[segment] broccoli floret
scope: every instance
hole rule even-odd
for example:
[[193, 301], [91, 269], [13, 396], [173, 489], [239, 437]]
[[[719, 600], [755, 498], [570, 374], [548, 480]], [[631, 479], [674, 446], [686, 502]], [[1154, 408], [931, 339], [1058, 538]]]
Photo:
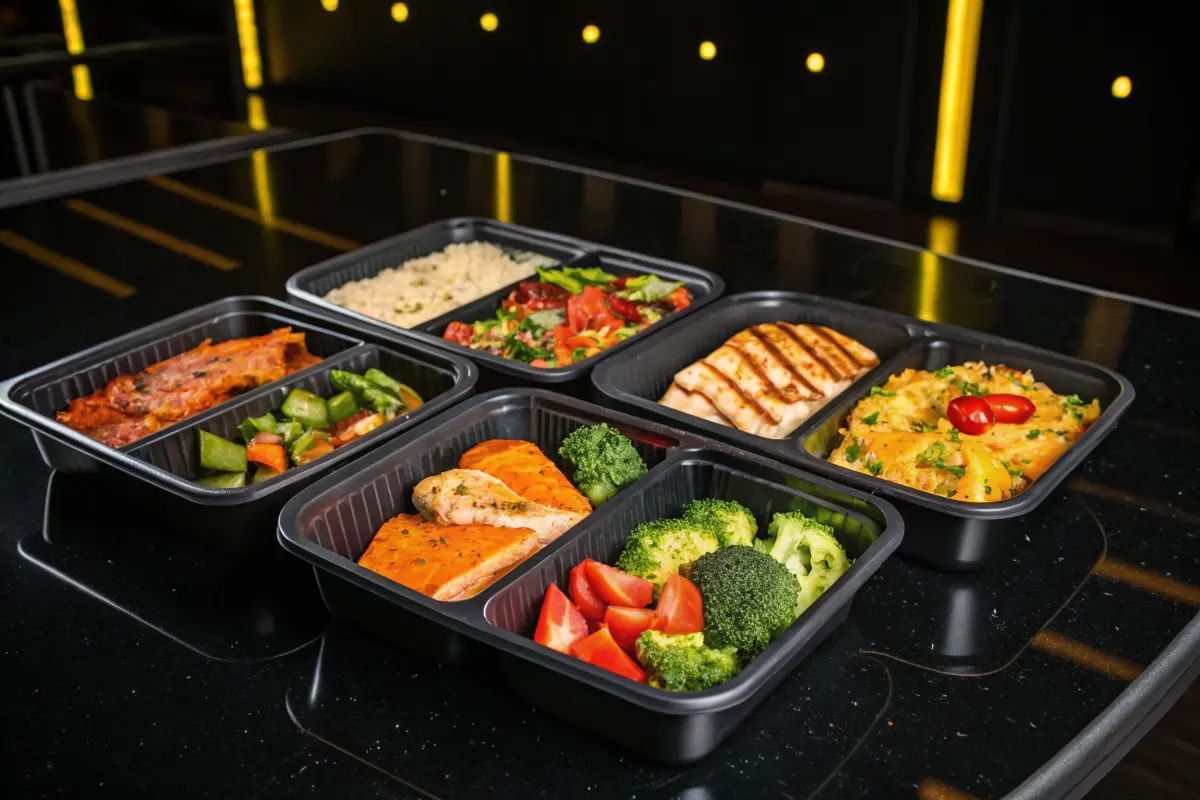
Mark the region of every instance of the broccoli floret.
[[720, 684], [739, 674], [741, 666], [735, 647], [712, 649], [705, 645], [703, 633], [670, 635], [654, 630], [647, 630], [638, 637], [636, 644], [637, 659], [646, 669], [650, 685], [672, 691], [700, 691]]
[[751, 511], [736, 501], [713, 499], [698, 499], [687, 503], [683, 510], [683, 518], [690, 520], [711, 520], [721, 532], [723, 540], [720, 546], [737, 545], [752, 546], [757, 533], [757, 523]]
[[769, 554], [786, 567], [795, 575], [800, 585], [795, 614], [799, 616], [808, 607], [839, 577], [849, 568], [849, 560], [830, 526], [818, 522], [798, 512], [775, 513], [768, 529]]
[[794, 574], [773, 558], [750, 547], [733, 545], [702, 556], [686, 568], [687, 575], [700, 591], [703, 602], [705, 642], [711, 647], [721, 648], [733, 645], [744, 657], [752, 657], [765, 649], [772, 639], [792, 623], [800, 587]]
[[575, 484], [594, 506], [599, 506], [608, 500], [621, 489], [647, 472], [647, 466], [630, 441], [618, 431], [604, 423], [575, 429], [564, 439], [558, 451], [560, 456], [573, 464]]
[[721, 536], [715, 524], [709, 520], [664, 519], [644, 523], [636, 527], [629, 536], [624, 549], [616, 563], [617, 568], [627, 573], [650, 580], [660, 589], [670, 575], [679, 571], [680, 567], [718, 549], [721, 545]]

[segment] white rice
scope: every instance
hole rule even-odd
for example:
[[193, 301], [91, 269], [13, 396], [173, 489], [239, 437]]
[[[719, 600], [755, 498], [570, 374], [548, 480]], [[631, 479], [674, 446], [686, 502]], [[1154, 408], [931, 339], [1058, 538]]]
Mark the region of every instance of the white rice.
[[396, 267], [385, 269], [373, 277], [344, 284], [325, 295], [325, 300], [402, 328], [410, 328], [533, 274], [538, 266], [547, 267], [557, 264], [553, 259], [532, 253], [515, 253], [507, 256], [497, 245], [485, 242], [451, 243], [445, 250], [407, 261]]

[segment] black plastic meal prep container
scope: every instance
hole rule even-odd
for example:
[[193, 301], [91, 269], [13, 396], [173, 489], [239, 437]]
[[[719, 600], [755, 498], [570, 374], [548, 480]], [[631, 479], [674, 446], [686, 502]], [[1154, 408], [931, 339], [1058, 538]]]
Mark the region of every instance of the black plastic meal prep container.
[[[472, 394], [479, 373], [468, 360], [403, 339], [384, 343], [370, 331], [358, 330], [332, 319], [264, 297], [231, 297], [177, 315], [0, 384], [0, 411], [30, 427], [48, 466], [63, 472], [87, 472], [108, 465], [140, 480], [128, 483], [130, 492], [159, 497], [165, 492], [185, 502], [170, 509], [163, 526], [196, 534], [225, 550], [255, 549], [268, 540], [275, 516], [287, 498], [315, 479]], [[120, 448], [109, 447], [56, 421], [55, 412], [66, 408], [71, 399], [93, 393], [118, 375], [136, 372], [190, 349], [209, 338], [218, 341], [260, 335], [285, 326], [304, 333], [309, 351], [324, 358], [320, 363], [250, 391]], [[236, 489], [209, 488], [193, 482], [199, 475], [197, 431], [205, 430], [235, 441], [241, 440], [237, 427], [247, 417], [277, 411], [290, 390], [301, 387], [327, 397], [335, 393], [328, 376], [333, 368], [359, 372], [375, 366], [413, 387], [425, 401], [424, 405], [324, 457], [264, 482]]]
[[[904, 527], [899, 515], [888, 502], [757, 455], [555, 393], [537, 389], [511, 389], [478, 396], [341, 472], [327, 477], [294, 497], [279, 517], [279, 539], [284, 548], [313, 564], [331, 614], [421, 655], [446, 662], [462, 661], [470, 651], [468, 642], [498, 652], [509, 685], [532, 704], [656, 760], [682, 764], [708, 755], [846, 616], [852, 596], [900, 543]], [[545, 592], [551, 581], [565, 588], [569, 570], [588, 556], [613, 564], [631, 530], [640, 522], [678, 515], [685, 501], [705, 497], [735, 498], [753, 510], [763, 533], [774, 511], [799, 510], [833, 526], [855, 563], [830, 589], [740, 675], [719, 687], [696, 693], [672, 693], [633, 682], [537, 644], [531, 638]], [[465, 449], [493, 438], [530, 439], [558, 463], [557, 446], [572, 429], [604, 420], [629, 435], [650, 466], [650, 472], [470, 600], [437, 602], [356, 564], [382, 523], [398, 513], [413, 513], [411, 490], [419, 480], [456, 466]]]
[[[1015, 535], [1012, 520], [1034, 510], [1107, 434], [1133, 399], [1133, 388], [1124, 377], [1098, 365], [1001, 338], [959, 328], [928, 323], [909, 317], [837, 300], [785, 292], [755, 292], [730, 296], [697, 315], [689, 322], [600, 366], [592, 375], [597, 391], [623, 408], [667, 421], [895, 499], [908, 524], [901, 554], [942, 569], [964, 571], [981, 569]], [[988, 505], [947, 499], [833, 465], [824, 460], [840, 442], [839, 429], [853, 407], [874, 387], [906, 368], [931, 369], [978, 359], [1032, 372], [1059, 394], [1076, 393], [1086, 400], [1099, 398], [1104, 414], [1058, 462], [1018, 497]], [[876, 352], [882, 361], [784, 439], [776, 440], [749, 434], [670, 409], [658, 403], [675, 373], [712, 352], [734, 334], [749, 326], [777, 321], [826, 325], [855, 338]]]
[[[714, 301], [725, 290], [722, 278], [699, 268], [607, 247], [561, 235], [481, 218], [453, 218], [403, 233], [302, 270], [287, 281], [287, 292], [294, 301], [332, 315], [341, 315], [391, 334], [403, 330], [422, 341], [475, 360], [483, 370], [480, 389], [500, 388], [515, 385], [551, 385], [560, 391], [586, 386], [587, 373], [606, 359], [653, 335]], [[470, 323], [494, 317], [495, 311], [516, 286], [517, 281], [411, 329], [402, 329], [324, 300], [323, 295], [349, 281], [371, 277], [386, 269], [445, 248], [455, 242], [489, 241], [508, 251], [524, 251], [552, 257], [565, 266], [599, 266], [617, 276], [653, 273], [667, 280], [683, 281], [693, 297], [690, 307], [673, 313], [641, 333], [578, 363], [553, 369], [543, 369], [452, 343], [441, 337], [448, 323], [455, 321]]]

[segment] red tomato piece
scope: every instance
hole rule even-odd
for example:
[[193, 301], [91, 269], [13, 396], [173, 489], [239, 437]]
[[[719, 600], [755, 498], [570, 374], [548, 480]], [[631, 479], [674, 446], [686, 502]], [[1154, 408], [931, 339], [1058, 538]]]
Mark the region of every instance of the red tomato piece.
[[697, 588], [691, 581], [679, 574], [672, 574], [668, 578], [660, 595], [656, 611], [662, 622], [657, 628], [668, 634], [683, 634], [703, 631], [704, 624], [702, 596]]
[[987, 432], [994, 425], [996, 417], [992, 409], [984, 399], [976, 396], [962, 396], [950, 402], [947, 408], [947, 417], [953, 426], [963, 433], [977, 436]]
[[587, 576], [597, 595], [607, 604], [639, 608], [647, 606], [652, 601], [654, 584], [647, 580], [623, 572], [615, 568], [589, 559], [585, 564]]
[[570, 571], [569, 588], [570, 596], [584, 617], [590, 620], [600, 620], [604, 618], [607, 605], [594, 590], [586, 572], [586, 565], [593, 559], [586, 559]]
[[573, 330], [577, 332], [589, 328], [589, 322], [594, 319], [603, 320], [607, 318], [615, 321], [610, 308], [606, 302], [607, 294], [597, 286], [585, 286], [581, 294], [572, 296], [567, 303], [567, 315], [568, 321]]
[[578, 642], [575, 646], [573, 652], [575, 656], [588, 663], [638, 682], [644, 682], [646, 678], [645, 673], [635, 660], [618, 645], [607, 628], [603, 628]]
[[511, 296], [517, 303], [524, 304], [532, 310], [538, 310], [564, 307], [571, 296], [570, 292], [552, 284], [541, 282], [521, 282]]
[[556, 585], [552, 584], [547, 589], [534, 636], [535, 642], [569, 655], [573, 646], [588, 635], [588, 627], [585, 618]]
[[444, 339], [466, 346], [471, 344], [474, 334], [474, 330], [472, 325], [459, 321], [455, 321], [448, 324], [443, 335]]
[[593, 620], [587, 620], [588, 632], [590, 634], [602, 629], [607, 629], [607, 625], [603, 621]]
[[622, 290], [626, 287], [629, 276], [621, 276], [610, 281], [610, 289], [614, 291], [618, 291]]
[[670, 294], [667, 298], [667, 302], [671, 304], [676, 311], [685, 309], [691, 305], [691, 296], [689, 291], [684, 287], [679, 287]]
[[643, 319], [637, 304], [633, 301], [611, 295], [608, 299], [614, 312], [630, 322], [637, 323], [641, 323]]
[[1032, 417], [1036, 410], [1034, 403], [1024, 396], [1013, 394], [1001, 394], [988, 394], [982, 398], [993, 411], [997, 423], [1022, 424]]
[[548, 363], [546, 359], [542, 358], [537, 358], [530, 361], [530, 366], [538, 368], [544, 368], [548, 367]]
[[604, 621], [613, 638], [622, 649], [630, 652], [634, 651], [637, 638], [646, 630], [652, 628], [658, 628], [661, 623], [659, 616], [654, 610], [642, 608], [632, 608], [617, 606], [609, 606], [604, 617]]

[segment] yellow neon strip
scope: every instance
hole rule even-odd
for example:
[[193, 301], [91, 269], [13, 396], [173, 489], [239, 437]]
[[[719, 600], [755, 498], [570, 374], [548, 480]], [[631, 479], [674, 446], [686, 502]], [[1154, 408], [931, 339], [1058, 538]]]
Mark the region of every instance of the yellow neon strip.
[[51, 250], [10, 231], [0, 229], [0, 245], [8, 248], [42, 264], [65, 274], [91, 286], [101, 289], [119, 298], [126, 298], [136, 293], [136, 288], [89, 266]]
[[349, 251], [361, 247], [359, 243], [298, 223], [261, 212], [244, 205], [187, 185], [165, 176], [150, 176], [146, 180], [153, 185], [191, 200], [273, 229], [277, 229], [303, 239], [337, 250]]
[[256, 201], [264, 224], [268, 227], [279, 227], [280, 220], [275, 216], [270, 174], [266, 151], [257, 150], [252, 153], [252, 168]]
[[253, 0], [234, 0], [236, 22], [242, 66], [244, 86], [249, 89], [259, 89], [262, 85], [262, 68]]
[[264, 103], [261, 96], [257, 94], [252, 93], [247, 96], [247, 114], [248, 122], [252, 129], [257, 131], [266, 130], [269, 126]]
[[1143, 670], [1143, 666], [1095, 649], [1075, 640], [1047, 630], [1042, 630], [1031, 641], [1032, 646], [1050, 654], [1073, 662], [1088, 669], [1105, 674], [1116, 679], [1129, 682], [1137, 678]]
[[69, 54], [76, 55], [83, 53], [85, 48], [81, 27], [79, 21], [75, 0], [59, 0], [64, 36]]
[[223, 271], [231, 271], [238, 268], [238, 262], [200, 246], [158, 230], [137, 221], [112, 212], [80, 199], [71, 199], [66, 201], [67, 207], [73, 211], [92, 219]]
[[954, 255], [957, 251], [958, 226], [955, 220], [942, 217], [934, 217], [930, 220], [927, 237], [927, 251], [920, 253], [917, 293], [917, 316], [928, 321], [940, 321], [940, 305], [942, 265], [937, 253], [945, 255]]
[[81, 64], [77, 64], [72, 67], [72, 75], [75, 95], [79, 100], [89, 101], [93, 99], [93, 92], [89, 68], [85, 65]]
[[984, 0], [950, 0], [947, 21], [932, 186], [932, 197], [945, 202], [958, 202], [962, 200], [968, 149], [979, 35]]
[[497, 152], [495, 156], [494, 169], [494, 216], [497, 220], [508, 223], [512, 221], [511, 159], [507, 152]]
[[1184, 605], [1200, 607], [1200, 588], [1118, 560], [1106, 558], [1095, 566], [1094, 573], [1108, 579], [1124, 583], [1167, 598]]

